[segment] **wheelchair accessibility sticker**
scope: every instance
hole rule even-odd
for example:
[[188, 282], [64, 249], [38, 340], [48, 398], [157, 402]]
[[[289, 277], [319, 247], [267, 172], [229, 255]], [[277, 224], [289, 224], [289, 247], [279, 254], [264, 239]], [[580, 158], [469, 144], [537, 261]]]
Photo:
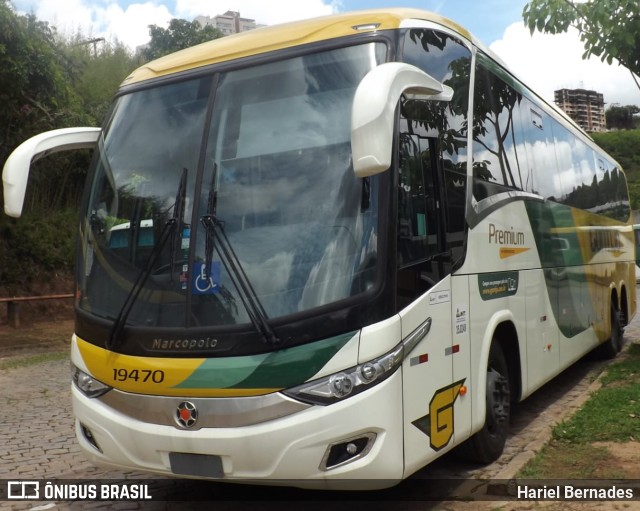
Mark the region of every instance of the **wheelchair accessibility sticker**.
[[205, 270], [205, 263], [199, 262], [195, 262], [194, 267], [193, 276], [194, 280], [192, 293], [195, 295], [216, 294], [220, 292], [220, 288], [219, 284], [220, 278], [220, 262], [212, 262], [208, 277]]

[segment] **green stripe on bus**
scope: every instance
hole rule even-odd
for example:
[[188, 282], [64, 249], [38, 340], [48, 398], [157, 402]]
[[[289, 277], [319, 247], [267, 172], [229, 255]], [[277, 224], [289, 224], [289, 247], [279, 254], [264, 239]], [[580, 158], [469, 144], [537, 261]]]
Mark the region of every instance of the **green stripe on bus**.
[[[607, 247], [594, 246], [594, 240], [600, 237], [617, 239], [618, 229], [622, 224], [613, 220], [551, 202], [526, 201], [525, 204], [545, 277], [546, 286], [553, 313], [560, 330], [565, 337], [570, 338], [590, 328], [603, 315], [597, 313], [598, 271], [602, 271], [602, 264], [611, 265], [610, 271], [615, 272], [617, 263], [607, 251]], [[606, 253], [606, 260], [598, 261], [598, 250]]]
[[173, 388], [230, 388], [237, 389], [260, 388], [286, 388], [304, 383], [313, 376], [354, 336], [356, 332], [350, 332], [335, 337], [265, 354], [239, 357], [228, 357], [207, 359], [186, 379]]

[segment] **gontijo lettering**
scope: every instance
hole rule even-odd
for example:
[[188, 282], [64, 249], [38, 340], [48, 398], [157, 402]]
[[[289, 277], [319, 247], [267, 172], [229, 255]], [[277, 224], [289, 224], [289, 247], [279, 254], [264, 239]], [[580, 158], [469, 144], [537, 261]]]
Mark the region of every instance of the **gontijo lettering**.
[[512, 226], [510, 230], [498, 229], [495, 224], [491, 223], [489, 225], [489, 243], [493, 243], [501, 245], [525, 245], [525, 234], [521, 231], [515, 231]]

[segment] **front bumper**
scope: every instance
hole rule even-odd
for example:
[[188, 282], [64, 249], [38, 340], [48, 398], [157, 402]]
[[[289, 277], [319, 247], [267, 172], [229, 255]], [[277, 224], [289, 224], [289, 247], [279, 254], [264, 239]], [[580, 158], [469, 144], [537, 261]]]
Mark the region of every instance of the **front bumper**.
[[[191, 431], [168, 425], [160, 425], [133, 418], [109, 406], [100, 400], [87, 398], [74, 385], [72, 393], [77, 435], [80, 445], [90, 460], [97, 464], [164, 475], [196, 477], [232, 482], [243, 482], [317, 488], [364, 489], [389, 487], [401, 481], [403, 472], [402, 403], [401, 369], [388, 379], [362, 393], [330, 406], [312, 406], [286, 416], [247, 426], [225, 427], [208, 427]], [[330, 446], [367, 435], [375, 437], [366, 454], [327, 470], [322, 466]], [[176, 467], [176, 454], [203, 455], [219, 463], [219, 473], [212, 477], [210, 472], [184, 474], [184, 467]], [[142, 409], [147, 400], [164, 399], [138, 395]]]

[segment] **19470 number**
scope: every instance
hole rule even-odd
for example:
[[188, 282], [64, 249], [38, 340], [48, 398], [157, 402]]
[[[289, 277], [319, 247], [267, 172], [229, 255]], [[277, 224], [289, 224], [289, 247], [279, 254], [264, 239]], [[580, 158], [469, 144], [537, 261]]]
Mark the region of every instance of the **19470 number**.
[[160, 370], [141, 370], [135, 369], [129, 370], [125, 368], [113, 368], [113, 380], [115, 381], [124, 382], [130, 380], [136, 381], [136, 382], [140, 381], [144, 383], [150, 381], [157, 384], [164, 382], [164, 371]]

